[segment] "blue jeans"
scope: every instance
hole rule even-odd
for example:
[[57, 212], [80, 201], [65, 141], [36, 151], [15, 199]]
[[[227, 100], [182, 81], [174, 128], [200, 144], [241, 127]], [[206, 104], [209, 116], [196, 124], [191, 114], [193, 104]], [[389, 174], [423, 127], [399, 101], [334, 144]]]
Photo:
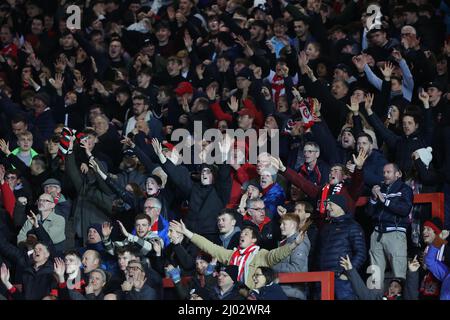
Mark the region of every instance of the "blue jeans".
[[335, 277], [335, 300], [356, 300], [356, 296], [352, 288], [351, 282], [348, 280], [344, 280], [340, 279], [337, 277]]

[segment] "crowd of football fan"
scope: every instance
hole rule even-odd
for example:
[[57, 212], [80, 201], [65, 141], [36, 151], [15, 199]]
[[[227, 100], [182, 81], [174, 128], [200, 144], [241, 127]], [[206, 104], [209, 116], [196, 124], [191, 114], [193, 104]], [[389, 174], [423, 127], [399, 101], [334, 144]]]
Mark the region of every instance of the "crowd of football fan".
[[[46, 0], [5, 0], [0, 6], [0, 300], [133, 300], [186, 299], [225, 300], [321, 299], [321, 287], [316, 283], [280, 283], [278, 273], [333, 271], [335, 299], [450, 299], [450, 250], [447, 244], [450, 226], [450, 15], [450, 0]], [[444, 193], [444, 220], [426, 204], [414, 204], [415, 196], [426, 193]], [[214, 129], [223, 140], [208, 138], [207, 129]], [[246, 139], [233, 138], [231, 129], [246, 133]], [[210, 164], [206, 160], [211, 154], [225, 161]], [[175, 132], [185, 132], [182, 151]], [[260, 151], [254, 164], [250, 159], [254, 146]], [[188, 154], [204, 163], [183, 161]], [[200, 124], [202, 139], [193, 137]]]

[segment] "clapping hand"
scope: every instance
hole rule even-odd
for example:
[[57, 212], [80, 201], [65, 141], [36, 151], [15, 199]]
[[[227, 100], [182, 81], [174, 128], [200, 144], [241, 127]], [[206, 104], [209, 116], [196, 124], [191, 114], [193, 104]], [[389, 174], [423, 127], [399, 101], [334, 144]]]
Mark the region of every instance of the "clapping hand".
[[347, 257], [341, 257], [340, 260], [340, 264], [344, 269], [344, 270], [348, 271], [352, 269], [352, 264], [348, 255], [345, 256]]
[[58, 276], [59, 282], [60, 283], [64, 283], [65, 281], [64, 276], [66, 268], [63, 259], [62, 259], [58, 257], [54, 259], [54, 271], [57, 276]]

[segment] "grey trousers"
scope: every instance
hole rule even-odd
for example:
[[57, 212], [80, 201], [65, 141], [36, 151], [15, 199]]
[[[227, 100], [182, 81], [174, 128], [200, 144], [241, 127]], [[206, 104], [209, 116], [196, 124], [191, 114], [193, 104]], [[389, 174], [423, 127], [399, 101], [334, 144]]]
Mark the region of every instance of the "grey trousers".
[[384, 233], [379, 242], [377, 239], [379, 235], [379, 231], [374, 231], [371, 236], [369, 253], [372, 266], [373, 265], [378, 266], [381, 286], [383, 286], [386, 266], [386, 261], [388, 261], [393, 273], [394, 277], [405, 279], [407, 270], [407, 244], [406, 233], [399, 231], [395, 231]]

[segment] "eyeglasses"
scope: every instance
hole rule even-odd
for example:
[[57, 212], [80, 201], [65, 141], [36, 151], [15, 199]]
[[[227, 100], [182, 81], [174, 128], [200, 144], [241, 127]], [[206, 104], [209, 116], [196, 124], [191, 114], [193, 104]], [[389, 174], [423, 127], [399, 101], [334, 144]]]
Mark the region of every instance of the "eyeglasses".
[[259, 273], [257, 274], [256, 272], [254, 275], [253, 273], [253, 278], [258, 278], [256, 277], [265, 276], [261, 273]]
[[152, 209], [156, 208], [154, 209], [158, 209], [158, 207], [152, 206], [144, 206], [144, 209], [148, 210], [147, 209], [149, 210]]
[[53, 203], [53, 201], [46, 199], [38, 199], [37, 202], [43, 203], [41, 202]]
[[142, 268], [141, 268], [137, 266], [128, 266], [127, 265], [126, 270], [131, 271], [135, 271], [140, 270], [138, 271], [143, 271]]
[[313, 153], [319, 151], [317, 150], [303, 150], [304, 153]]

